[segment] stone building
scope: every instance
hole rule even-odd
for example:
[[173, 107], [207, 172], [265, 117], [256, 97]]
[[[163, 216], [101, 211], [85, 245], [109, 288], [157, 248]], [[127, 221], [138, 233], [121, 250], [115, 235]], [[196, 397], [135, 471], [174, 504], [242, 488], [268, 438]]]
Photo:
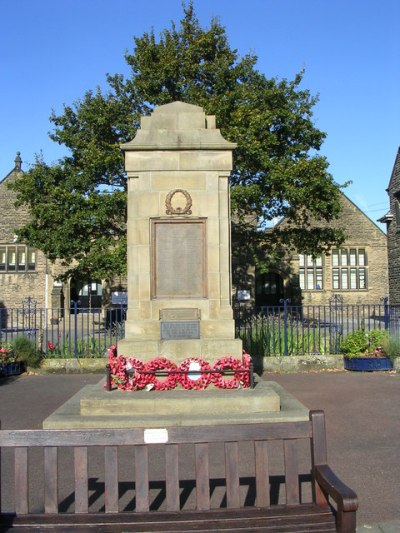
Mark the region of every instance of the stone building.
[[254, 298], [256, 307], [279, 305], [280, 301], [289, 298], [291, 303], [316, 304], [326, 304], [333, 295], [341, 295], [344, 304], [377, 304], [388, 294], [387, 251], [387, 239], [385, 233], [358, 208], [353, 202], [342, 193], [341, 197], [342, 211], [340, 218], [334, 224], [344, 229], [346, 236], [344, 244], [339, 248], [330, 249], [330, 253], [314, 259], [310, 256], [289, 252], [284, 260], [266, 273], [255, 273]]
[[17, 153], [14, 169], [0, 182], [0, 210], [1, 214], [0, 223], [0, 307], [5, 308], [20, 307], [27, 298], [31, 298], [39, 307], [51, 306], [52, 295], [51, 294], [54, 284], [49, 265], [44, 255], [36, 249], [17, 242], [15, 232], [29, 220], [29, 213], [26, 207], [14, 208], [15, 193], [8, 188], [8, 184], [15, 180], [22, 171], [20, 154]]
[[389, 300], [391, 305], [396, 306], [400, 305], [400, 215], [400, 149], [399, 147], [395, 160], [387, 191], [389, 196], [390, 208], [387, 214], [379, 220], [387, 224], [388, 252], [389, 292]]
[[65, 283], [58, 282], [55, 277], [64, 271], [59, 261], [54, 264], [47, 260], [43, 253], [16, 240], [16, 231], [29, 221], [29, 210], [27, 206], [15, 207], [16, 195], [8, 186], [13, 181], [22, 173], [22, 161], [19, 153], [17, 153], [14, 167], [0, 183], [0, 211], [2, 215], [0, 221], [0, 308], [19, 308], [27, 304], [27, 299], [38, 308], [65, 309], [67, 313], [71, 307], [71, 302], [79, 302], [79, 308], [99, 308], [103, 306], [112, 307], [113, 294], [117, 293], [121, 299], [126, 289], [126, 281], [125, 277], [119, 277], [111, 283], [106, 284], [99, 280], [88, 280], [72, 279]]

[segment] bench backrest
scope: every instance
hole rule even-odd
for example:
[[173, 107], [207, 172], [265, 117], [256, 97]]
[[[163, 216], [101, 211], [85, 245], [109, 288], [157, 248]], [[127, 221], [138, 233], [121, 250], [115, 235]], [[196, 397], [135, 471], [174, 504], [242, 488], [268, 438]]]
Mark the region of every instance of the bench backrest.
[[[212, 483], [211, 464], [209, 451], [215, 442], [223, 446], [224, 465], [218, 464], [224, 472], [225, 505], [230, 508], [238, 508], [244, 503], [241, 494], [241, 464], [248, 460], [241, 455], [241, 443], [246, 443], [253, 450], [254, 504], [260, 507], [269, 507], [271, 503], [270, 477], [275, 472], [268, 452], [271, 441], [281, 441], [283, 445], [283, 471], [285, 491], [284, 503], [289, 504], [300, 503], [298, 447], [298, 440], [310, 442], [311, 448], [311, 464], [326, 464], [325, 424], [323, 411], [310, 412], [310, 421], [273, 423], [237, 424], [210, 426], [174, 427], [155, 429], [134, 428], [130, 429], [10, 430], [0, 430], [0, 449], [13, 448], [14, 463], [14, 473], [1, 481], [2, 490], [12, 491], [14, 481], [14, 509], [17, 514], [26, 514], [30, 513], [30, 489], [36, 468], [43, 469], [44, 498], [41, 513], [60, 513], [60, 491], [65, 475], [59, 467], [59, 461], [66, 448], [73, 448], [70, 472], [73, 482], [74, 513], [88, 513], [90, 504], [90, 473], [88, 451], [92, 448], [104, 448], [100, 455], [103, 463], [104, 487], [104, 512], [113, 513], [120, 511], [121, 477], [134, 482], [134, 511], [145, 512], [151, 508], [149, 458], [149, 450], [155, 446], [162, 461], [164, 474], [160, 479], [165, 480], [165, 509], [176, 512], [182, 508], [182, 481], [189, 476], [184, 470], [180, 476], [181, 457], [192, 454], [194, 507], [199, 510], [206, 510], [211, 508]], [[32, 448], [44, 448], [43, 456], [33, 467], [28, 464]], [[119, 458], [122, 452], [132, 452], [122, 468]], [[188, 452], [187, 447], [190, 443], [195, 451]]]

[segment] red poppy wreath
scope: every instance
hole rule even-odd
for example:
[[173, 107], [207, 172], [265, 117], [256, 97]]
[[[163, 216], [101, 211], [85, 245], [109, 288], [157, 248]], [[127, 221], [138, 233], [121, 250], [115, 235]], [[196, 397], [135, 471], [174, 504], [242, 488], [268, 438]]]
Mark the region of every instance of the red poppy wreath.
[[[240, 387], [243, 382], [243, 376], [247, 375], [243, 371], [243, 364], [239, 360], [232, 357], [221, 357], [214, 363], [213, 368], [214, 370], [218, 371], [213, 374], [213, 382], [216, 387], [223, 389], [235, 389]], [[223, 374], [228, 370], [233, 371], [233, 377], [230, 379], [225, 378]]]
[[[207, 387], [211, 380], [211, 367], [208, 362], [198, 358], [187, 358], [179, 365], [179, 370], [186, 373], [179, 374], [179, 381], [182, 387], [188, 390], [194, 389], [195, 390], [202, 390]], [[198, 375], [197, 372], [203, 372]]]

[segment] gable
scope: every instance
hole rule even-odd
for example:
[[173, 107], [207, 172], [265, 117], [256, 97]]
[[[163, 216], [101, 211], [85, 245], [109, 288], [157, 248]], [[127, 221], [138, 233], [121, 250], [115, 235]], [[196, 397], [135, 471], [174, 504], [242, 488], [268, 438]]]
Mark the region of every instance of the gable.
[[338, 221], [335, 221], [335, 226], [343, 228], [346, 234], [346, 242], [358, 241], [363, 240], [367, 243], [372, 239], [382, 239], [386, 244], [386, 235], [382, 229], [373, 221], [353, 202], [343, 193], [341, 193], [342, 212]]
[[[374, 222], [353, 202], [340, 190], [340, 202], [342, 207], [342, 211], [338, 219], [328, 222], [323, 220], [311, 222], [312, 227], [332, 227], [344, 229], [347, 244], [358, 243], [368, 243], [371, 239], [379, 241], [386, 245], [386, 235], [378, 225]], [[285, 218], [279, 222], [279, 225], [285, 226]]]
[[30, 217], [28, 207], [23, 206], [19, 207], [15, 207], [16, 197], [16, 193], [8, 188], [8, 185], [18, 177], [23, 171], [18, 168], [14, 168], [0, 183], [0, 211], [1, 215], [0, 226], [0, 243], [14, 243], [16, 230], [20, 228], [28, 222]]

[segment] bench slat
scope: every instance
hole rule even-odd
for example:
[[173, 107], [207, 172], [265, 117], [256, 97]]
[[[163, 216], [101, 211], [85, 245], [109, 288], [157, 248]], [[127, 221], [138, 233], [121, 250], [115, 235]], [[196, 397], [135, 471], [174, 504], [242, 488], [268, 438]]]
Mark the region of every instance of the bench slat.
[[[244, 533], [274, 533], [293, 532], [300, 533], [307, 532], [332, 533], [336, 531], [333, 515], [327, 506], [321, 508], [314, 505], [306, 505], [291, 507], [282, 507], [275, 509], [262, 510], [254, 508], [244, 508], [240, 510], [230, 509], [218, 509], [207, 512], [189, 511], [185, 513], [172, 513], [158, 512], [152, 515], [139, 513], [121, 513], [117, 515], [91, 514], [87, 516], [81, 515], [69, 515], [62, 519], [61, 515], [18, 517], [15, 522], [15, 526], [25, 524], [27, 532], [40, 525], [44, 528], [52, 524], [62, 526], [64, 531], [79, 532], [100, 530], [104, 533], [119, 533], [133, 530], [137, 533], [149, 531], [167, 533], [172, 531], [188, 533], [194, 531], [198, 533], [212, 533], [218, 531], [240, 531]], [[68, 524], [69, 528], [64, 527]]]
[[299, 476], [297, 456], [297, 444], [295, 440], [285, 440], [284, 443], [285, 476], [286, 500], [287, 505], [299, 504]]
[[[322, 411], [312, 412], [311, 419], [314, 437], [311, 442], [313, 463], [312, 466], [319, 465], [323, 465], [327, 463], [327, 451], [326, 436], [325, 417]], [[327, 499], [322, 489], [319, 485], [314, 483], [313, 486], [314, 494], [313, 496], [316, 503], [323, 505], [327, 503]]]
[[74, 462], [75, 484], [75, 513], [88, 513], [88, 460], [87, 447], [76, 447], [74, 450]]
[[175, 444], [171, 445], [167, 445], [165, 450], [166, 472], [166, 489], [167, 511], [179, 511], [180, 507], [179, 484], [179, 466], [178, 445]]
[[57, 463], [58, 459], [58, 448], [53, 446], [44, 448], [44, 501], [45, 513], [58, 513], [58, 467]]
[[148, 451], [147, 446], [142, 445], [135, 447], [135, 482], [136, 504], [136, 508], [137, 512], [145, 512], [149, 511], [149, 483], [148, 460]]
[[255, 464], [256, 486], [256, 504], [260, 507], [269, 507], [270, 505], [269, 471], [268, 456], [268, 444], [263, 441], [257, 441], [254, 443], [255, 451]]
[[226, 483], [227, 505], [228, 508], [240, 508], [240, 497], [239, 472], [238, 467], [239, 463], [238, 448], [238, 443], [234, 442], [229, 442], [225, 444], [225, 471]]
[[209, 471], [209, 466], [208, 443], [195, 444], [195, 458], [196, 480], [196, 501], [198, 510], [210, 510], [210, 494]]
[[118, 451], [117, 446], [105, 446], [104, 453], [105, 468], [104, 472], [105, 476], [105, 513], [114, 513], [118, 512], [118, 500], [119, 496], [118, 489]]
[[[167, 428], [169, 444], [198, 443], [207, 443], [228, 441], [279, 440], [290, 438], [310, 438], [312, 434], [310, 421], [301, 421], [303, 422], [256, 424], [234, 424], [222, 426], [184, 426]], [[4, 447], [29, 446], [81, 446], [85, 444], [102, 446], [109, 445], [136, 445], [145, 444], [144, 433], [144, 428], [130, 428], [128, 429], [90, 429], [80, 430], [76, 429], [62, 430], [9, 430], [5, 429], [0, 431], [0, 446]]]
[[16, 513], [23, 515], [29, 513], [28, 496], [28, 447], [19, 447], [15, 449], [15, 503]]

